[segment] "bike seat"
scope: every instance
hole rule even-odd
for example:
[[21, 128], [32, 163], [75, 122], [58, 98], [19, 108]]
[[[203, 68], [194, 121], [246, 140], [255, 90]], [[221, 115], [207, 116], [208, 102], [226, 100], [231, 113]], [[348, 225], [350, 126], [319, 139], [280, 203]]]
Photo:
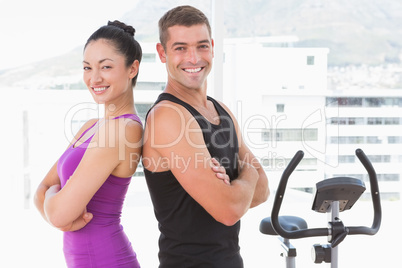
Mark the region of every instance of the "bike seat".
[[[299, 217], [293, 216], [278, 216], [279, 222], [283, 229], [287, 231], [295, 231], [300, 230], [307, 229], [307, 222], [303, 219]], [[277, 235], [277, 234], [273, 228], [271, 222], [271, 217], [266, 217], [268, 218], [265, 218], [261, 221], [259, 229], [261, 233], [269, 235]]]

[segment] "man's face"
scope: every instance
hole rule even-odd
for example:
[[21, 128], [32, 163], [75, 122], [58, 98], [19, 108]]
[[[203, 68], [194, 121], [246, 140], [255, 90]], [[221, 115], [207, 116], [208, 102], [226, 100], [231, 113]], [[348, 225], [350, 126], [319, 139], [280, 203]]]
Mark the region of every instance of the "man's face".
[[168, 34], [169, 38], [166, 44], [166, 50], [160, 45], [158, 45], [158, 50], [161, 61], [166, 64], [169, 77], [169, 82], [186, 89], [199, 89], [206, 86], [207, 77], [212, 67], [213, 51], [213, 41], [210, 36], [207, 26], [204, 24], [199, 24], [188, 27], [176, 25], [168, 29]]

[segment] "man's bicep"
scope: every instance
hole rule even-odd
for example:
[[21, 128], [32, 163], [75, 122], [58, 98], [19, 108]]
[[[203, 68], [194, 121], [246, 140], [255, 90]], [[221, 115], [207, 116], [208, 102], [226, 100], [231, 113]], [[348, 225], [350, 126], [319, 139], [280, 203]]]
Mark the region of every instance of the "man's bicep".
[[169, 160], [169, 168], [183, 188], [202, 206], [207, 209], [209, 205], [206, 197], [210, 198], [212, 202], [215, 197], [220, 195], [214, 193], [222, 190], [218, 187], [224, 186], [224, 183], [216, 177], [215, 173], [212, 169], [211, 156], [207, 148], [206, 148], [202, 133], [196, 131], [197, 126], [193, 126], [192, 132], [188, 128], [186, 134], [173, 147], [159, 149], [161, 156]]
[[171, 164], [171, 171], [175, 177], [187, 193], [209, 213], [214, 216], [216, 211], [219, 207], [217, 204], [225, 204], [222, 193], [223, 193], [225, 187], [230, 187], [221, 180], [217, 178], [215, 172], [212, 170], [211, 157], [207, 150], [204, 153], [203, 150], [194, 150], [189, 155], [189, 150], [188, 150], [182, 154], [174, 152], [174, 158], [175, 158]]
[[[189, 127], [185, 133], [172, 144], [165, 146], [161, 146], [156, 150], [160, 154], [162, 158], [167, 160], [169, 164], [169, 168], [181, 184], [187, 184], [186, 180], [192, 182], [195, 179], [207, 178], [214, 174], [211, 168], [211, 157], [205, 145], [203, 138], [202, 132], [197, 132], [195, 127], [191, 131]], [[164, 135], [171, 137], [167, 140], [170, 140], [178, 134], [176, 133], [172, 135], [171, 131], [166, 131], [171, 134]]]

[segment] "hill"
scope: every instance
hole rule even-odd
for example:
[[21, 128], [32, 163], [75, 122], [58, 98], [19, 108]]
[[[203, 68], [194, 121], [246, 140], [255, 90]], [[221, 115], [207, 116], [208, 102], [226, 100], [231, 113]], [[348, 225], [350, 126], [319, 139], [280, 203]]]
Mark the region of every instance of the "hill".
[[[364, 64], [375, 65], [387, 63], [399, 63], [402, 52], [402, 1], [396, 0], [343, 0], [331, 1], [309, 0], [284, 0], [280, 1], [272, 0], [233, 0], [225, 2], [224, 18], [225, 30], [225, 37], [275, 36], [280, 35], [296, 35], [301, 40], [296, 46], [305, 47], [329, 47], [331, 51], [329, 57], [329, 66], [359, 65]], [[157, 40], [157, 21], [164, 12], [174, 6], [188, 1], [168, 0], [156, 6], [152, 1], [140, 1], [134, 9], [128, 12], [122, 19], [135, 26], [139, 31], [139, 38], [146, 40]], [[195, 6], [201, 8], [210, 17], [211, 1], [195, 0], [190, 2]]]
[[[329, 70], [347, 66], [375, 66], [400, 65], [402, 60], [402, 1], [396, 0], [343, 0], [331, 1], [309, 0], [284, 0], [280, 1], [270, 0], [226, 0], [224, 12], [225, 38], [238, 37], [289, 35], [297, 36], [300, 41], [294, 46], [303, 47], [328, 47], [330, 51], [328, 58]], [[40, 88], [81, 88], [83, 85], [81, 81], [81, 68], [82, 46], [65, 55], [0, 73], [1, 86], [26, 86]], [[157, 21], [169, 8], [189, 2], [182, 0], [166, 0], [162, 1], [153, 0], [149, 1], [139, 1], [136, 7], [126, 13], [121, 20], [136, 27], [136, 36], [139, 41], [145, 42], [158, 41]], [[201, 9], [211, 18], [212, 1], [198, 0], [192, 0], [191, 4]], [[397, 88], [401, 86], [402, 80], [399, 72]], [[376, 87], [385, 85], [371, 85]]]

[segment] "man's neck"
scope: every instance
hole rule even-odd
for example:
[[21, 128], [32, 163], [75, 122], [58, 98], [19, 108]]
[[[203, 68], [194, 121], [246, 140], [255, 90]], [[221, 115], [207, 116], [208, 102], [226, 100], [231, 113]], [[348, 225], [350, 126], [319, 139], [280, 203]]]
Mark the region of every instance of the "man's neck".
[[187, 88], [180, 86], [176, 86], [171, 83], [168, 82], [168, 83], [164, 91], [165, 93], [169, 93], [184, 101], [189, 104], [193, 106], [203, 107], [207, 107], [207, 87], [205, 82], [205, 86], [201, 88], [197, 89], [193, 89]]

